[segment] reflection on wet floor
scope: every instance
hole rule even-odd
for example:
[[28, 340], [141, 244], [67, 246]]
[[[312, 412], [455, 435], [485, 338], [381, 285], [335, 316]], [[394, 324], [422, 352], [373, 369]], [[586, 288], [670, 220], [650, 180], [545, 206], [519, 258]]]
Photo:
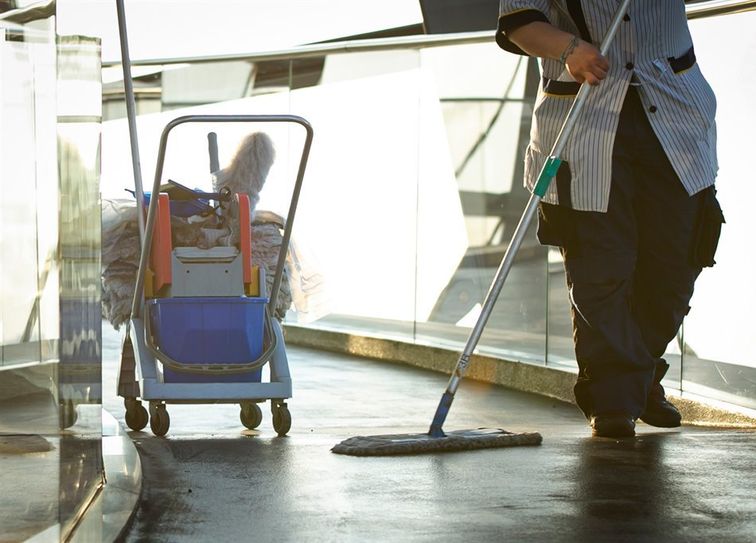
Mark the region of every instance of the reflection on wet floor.
[[[169, 406], [172, 419], [171, 432], [163, 439], [146, 432], [131, 432], [142, 458], [145, 490], [127, 541], [259, 540], [264, 541], [633, 541], [747, 541], [756, 531], [756, 432], [706, 429], [659, 430], [640, 424], [636, 439], [592, 439], [587, 425], [575, 406], [482, 383], [463, 381], [446, 426], [448, 430], [478, 427], [499, 427], [513, 431], [539, 431], [545, 439], [542, 446], [401, 457], [359, 458], [331, 454], [330, 447], [352, 435], [419, 432], [426, 429], [448, 378], [420, 369], [300, 348], [288, 347], [295, 394], [290, 403], [294, 423], [288, 438], [277, 438], [271, 427], [269, 409], [258, 432], [245, 431], [239, 421], [238, 405]], [[104, 335], [104, 382], [115, 379], [117, 336]], [[124, 408], [106, 384], [104, 404], [122, 420]]]
[[[2, 528], [0, 532], [0, 541], [21, 541], [54, 527], [64, 534], [70, 532], [83, 507], [102, 486], [101, 417], [100, 405], [79, 406], [76, 425], [61, 431], [57, 430], [58, 414], [57, 409], [50, 409], [49, 398], [40, 393], [35, 396], [17, 398], [22, 411], [0, 410], [3, 430], [0, 434], [0, 465], [2, 469], [2, 491], [0, 495], [0, 510], [2, 514]], [[50, 415], [57, 431], [39, 434], [28, 433], [35, 423], [48, 423], [50, 418], [39, 418], [40, 413]], [[26, 425], [27, 433], [8, 433], [8, 428]], [[12, 413], [20, 413], [23, 417], [13, 417]]]

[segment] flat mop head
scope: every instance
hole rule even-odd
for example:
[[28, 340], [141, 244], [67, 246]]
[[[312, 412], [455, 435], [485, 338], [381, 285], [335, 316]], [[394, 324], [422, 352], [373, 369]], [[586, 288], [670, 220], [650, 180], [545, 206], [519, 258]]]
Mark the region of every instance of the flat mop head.
[[448, 432], [444, 437], [431, 437], [428, 433], [367, 436], [358, 436], [350, 438], [338, 444], [332, 448], [332, 452], [339, 454], [358, 456], [379, 456], [398, 455], [461, 451], [478, 449], [521, 446], [541, 445], [542, 437], [539, 433], [514, 433], [499, 429], [480, 428], [482, 429], [463, 430]]

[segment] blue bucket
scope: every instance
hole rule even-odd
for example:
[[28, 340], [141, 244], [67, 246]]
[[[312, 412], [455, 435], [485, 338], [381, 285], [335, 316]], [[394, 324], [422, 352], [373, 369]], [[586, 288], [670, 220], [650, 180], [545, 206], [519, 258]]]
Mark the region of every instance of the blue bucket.
[[[188, 297], [154, 299], [148, 301], [149, 318], [154, 339], [160, 350], [179, 363], [187, 365], [230, 364], [250, 363], [260, 357], [263, 351], [264, 323], [266, 298], [234, 297]], [[248, 372], [220, 375], [190, 373], [178, 371], [164, 366], [164, 383], [234, 382], [261, 382], [262, 368]]]

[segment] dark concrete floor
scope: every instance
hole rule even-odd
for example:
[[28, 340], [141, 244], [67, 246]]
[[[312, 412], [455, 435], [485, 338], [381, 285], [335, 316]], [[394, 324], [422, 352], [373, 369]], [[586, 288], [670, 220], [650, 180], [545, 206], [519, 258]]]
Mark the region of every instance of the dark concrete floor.
[[[296, 393], [290, 404], [294, 427], [287, 438], [274, 437], [268, 409], [259, 432], [242, 431], [236, 406], [168, 406], [173, 424], [165, 439], [146, 432], [132, 432], [142, 459], [145, 479], [142, 500], [127, 541], [679, 541], [756, 541], [756, 432], [692, 428], [662, 431], [640, 424], [637, 438], [618, 440], [590, 438], [589, 430], [575, 407], [536, 396], [472, 382], [463, 382], [445, 428], [498, 427], [513, 431], [537, 431], [543, 433], [543, 446], [401, 457], [358, 458], [331, 454], [331, 446], [352, 435], [416, 432], [426, 430], [447, 380], [444, 376], [416, 369], [292, 347], [288, 349]], [[105, 405], [122, 421], [121, 402], [107, 393], [116, 370], [114, 336], [106, 334], [104, 347]]]

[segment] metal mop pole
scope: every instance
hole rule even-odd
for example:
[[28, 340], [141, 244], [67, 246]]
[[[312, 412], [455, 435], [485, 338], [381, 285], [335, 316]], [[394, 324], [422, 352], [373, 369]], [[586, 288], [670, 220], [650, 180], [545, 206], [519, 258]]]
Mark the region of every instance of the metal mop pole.
[[[575, 125], [591, 86], [584, 82], [578, 93], [559, 133], [549, 157], [543, 167], [527, 205], [519, 222], [483, 304], [481, 312], [470, 334], [449, 381], [447, 388], [441, 398], [429, 430], [430, 437], [444, 437], [443, 426], [460, 382], [466, 371], [474, 350], [477, 345], [497, 299], [514, 261], [515, 256], [525, 238], [526, 232], [536, 212], [539, 203], [544, 196], [561, 163], [560, 156]], [[600, 47], [601, 53], [605, 56], [631, 0], [623, 0]]]
[[135, 195], [137, 203], [137, 214], [140, 242], [144, 244], [145, 224], [143, 213], [139, 212], [144, 200], [136, 122], [136, 111], [127, 34], [125, 12], [123, 0], [116, 0], [123, 74], [126, 104], [131, 148], [132, 164], [135, 186]]
[[123, 0], [116, 0], [123, 71], [130, 139], [137, 205], [137, 215], [140, 234], [141, 251], [140, 256], [140, 272], [137, 277], [137, 283], [132, 301], [131, 314], [132, 318], [140, 315], [142, 302], [141, 297], [144, 278], [141, 272], [144, 268], [150, 244], [150, 238], [155, 219], [155, 211], [160, 180], [156, 178], [152, 193], [155, 197], [151, 199], [146, 223], [141, 209], [144, 201], [136, 124], [136, 111], [131, 72], [131, 66], [126, 25], [126, 18]]
[[[149, 249], [151, 232], [153, 227], [159, 182], [156, 178], [152, 193], [155, 197], [151, 199], [146, 224], [142, 209], [144, 198], [136, 123], [136, 111], [127, 34], [125, 9], [123, 0], [116, 0], [117, 13], [119, 25], [119, 32], [126, 100], [127, 112], [135, 187], [135, 195], [137, 203], [137, 215], [140, 237], [141, 252], [140, 257], [140, 273], [146, 261], [146, 255]], [[132, 301], [131, 314], [132, 318], [140, 315], [142, 302], [141, 297], [144, 278], [139, 272], [137, 279], [137, 284]]]

